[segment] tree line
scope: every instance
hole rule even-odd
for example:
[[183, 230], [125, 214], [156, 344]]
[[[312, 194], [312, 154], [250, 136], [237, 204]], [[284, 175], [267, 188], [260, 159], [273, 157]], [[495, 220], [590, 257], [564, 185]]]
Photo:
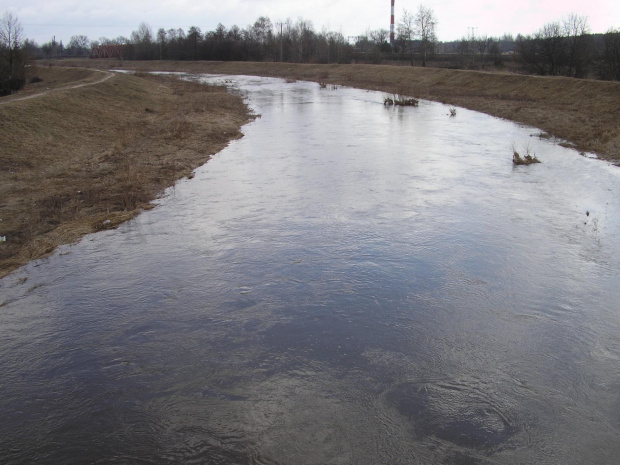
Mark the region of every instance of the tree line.
[[302, 18], [273, 23], [268, 17], [262, 16], [245, 28], [220, 24], [213, 30], [204, 32], [196, 25], [187, 30], [159, 28], [156, 32], [144, 22], [127, 37], [90, 39], [83, 35], [73, 36], [67, 45], [55, 40], [39, 45], [23, 37], [23, 29], [17, 17], [7, 11], [0, 20], [0, 96], [18, 89], [25, 83], [25, 67], [29, 58], [89, 57], [96, 46], [115, 45], [122, 47], [124, 60], [208, 60], [231, 61], [274, 61], [301, 63], [348, 63], [355, 62], [380, 63], [400, 61], [405, 63], [467, 69], [479, 69], [487, 66], [500, 67], [509, 64], [513, 71], [555, 76], [560, 75], [578, 78], [593, 77], [611, 80], [620, 80], [620, 30], [614, 28], [603, 34], [592, 34], [586, 17], [571, 14], [563, 20], [546, 24], [536, 33], [529, 35], [494, 37], [472, 35], [453, 42], [439, 42], [437, 36], [437, 19], [432, 9], [421, 5], [416, 12], [403, 11], [399, 18], [394, 42], [390, 43], [390, 32], [385, 29], [369, 30], [358, 37], [345, 37], [342, 33], [325, 30], [317, 31], [311, 21]]
[[214, 30], [204, 32], [197, 26], [192, 26], [188, 30], [159, 28], [156, 32], [146, 23], [142, 23], [127, 37], [122, 36], [112, 39], [104, 37], [91, 41], [85, 36], [72, 36], [68, 46], [54, 40], [35, 48], [39, 58], [77, 57], [89, 56], [93, 47], [104, 45], [119, 45], [124, 47], [123, 55], [126, 59], [141, 60], [209, 60], [232, 61], [275, 61], [301, 63], [349, 63], [355, 60], [367, 61], [376, 52], [410, 57], [412, 65], [414, 53], [422, 52], [422, 65], [426, 66], [426, 59], [433, 55], [437, 42], [436, 27], [437, 21], [432, 9], [420, 6], [415, 15], [404, 10], [402, 20], [398, 23], [397, 41], [389, 44], [389, 31], [381, 29], [354, 37], [345, 37], [342, 33], [325, 30], [317, 31], [311, 21], [300, 18], [296, 21], [289, 19], [274, 23], [267, 17], [263, 16], [244, 29], [234, 25], [229, 28], [220, 23]]
[[290, 19], [280, 23], [274, 23], [267, 17], [260, 17], [251, 25], [245, 28], [241, 28], [235, 25], [229, 28], [220, 23], [214, 30], [204, 32], [197, 26], [192, 26], [188, 30], [159, 28], [156, 32], [146, 23], [142, 23], [128, 37], [106, 38], [90, 41], [84, 36], [73, 36], [68, 45], [48, 43], [41, 46], [39, 53], [41, 57], [76, 56], [88, 57], [93, 46], [108, 45], [120, 45], [124, 47], [124, 58], [135, 60], [207, 60], [230, 61], [278, 61], [302, 63], [351, 63], [354, 48], [341, 33], [323, 30], [317, 33], [312, 22], [301, 18], [294, 22]]
[[537, 32], [532, 35], [517, 37], [517, 52], [523, 63], [530, 72], [541, 75], [558, 75], [581, 78], [589, 77], [594, 74], [603, 79], [620, 80], [620, 30], [611, 30], [604, 34], [594, 35], [590, 33], [587, 17], [571, 14], [563, 20], [552, 22], [545, 25]]
[[22, 88], [25, 82], [25, 68], [26, 64], [25, 55], [23, 51], [23, 29], [19, 20], [16, 16], [6, 11], [0, 20], [0, 96], [9, 94]]

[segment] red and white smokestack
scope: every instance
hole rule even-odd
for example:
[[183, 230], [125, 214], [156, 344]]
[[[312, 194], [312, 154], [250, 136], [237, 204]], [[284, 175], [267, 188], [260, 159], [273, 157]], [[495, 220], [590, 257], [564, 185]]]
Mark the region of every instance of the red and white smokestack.
[[390, 43], [393, 47], [395, 40], [394, 20], [395, 16], [395, 0], [391, 0], [391, 16], [390, 37]]

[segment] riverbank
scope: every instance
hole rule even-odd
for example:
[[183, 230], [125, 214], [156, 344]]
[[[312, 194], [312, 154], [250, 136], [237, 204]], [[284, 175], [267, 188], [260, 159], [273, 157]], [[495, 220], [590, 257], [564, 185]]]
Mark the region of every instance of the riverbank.
[[562, 139], [578, 151], [595, 153], [601, 158], [620, 165], [620, 82], [575, 79], [560, 77], [544, 77], [457, 70], [400, 66], [358, 65], [315, 65], [280, 63], [145, 61], [135, 62], [112, 60], [66, 60], [58, 63], [64, 66], [95, 66], [101, 69], [120, 68], [148, 71], [154, 70], [202, 73], [259, 75], [320, 82], [380, 91], [390, 94], [400, 94], [437, 101], [478, 111], [538, 128], [550, 135]]
[[0, 243], [0, 278], [31, 260], [50, 254], [58, 245], [73, 242], [88, 233], [116, 226], [148, 208], [159, 193], [179, 179], [188, 176], [233, 139], [241, 137], [240, 127], [250, 119], [247, 107], [240, 97], [229, 94], [224, 87], [184, 82], [172, 77], [116, 74], [102, 82], [101, 72], [53, 67], [38, 69], [42, 82], [29, 87], [17, 96], [29, 99], [0, 99], [0, 236], [7, 240]]

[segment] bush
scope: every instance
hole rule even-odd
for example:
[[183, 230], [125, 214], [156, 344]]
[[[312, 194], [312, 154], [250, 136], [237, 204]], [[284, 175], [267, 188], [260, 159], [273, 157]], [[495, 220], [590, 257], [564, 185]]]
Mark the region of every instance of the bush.
[[384, 105], [389, 106], [393, 105], [402, 106], [418, 106], [419, 102], [417, 99], [401, 95], [402, 94], [394, 94], [390, 97], [384, 97]]
[[0, 81], [0, 96], [10, 95], [10, 94], [23, 88], [25, 83], [25, 79], [15, 78], [6, 78], [1, 80]]
[[29, 81], [30, 84], [34, 84], [36, 83], [43, 82], [43, 81], [40, 77], [36, 76], [33, 76]]
[[539, 159], [535, 155], [531, 155], [529, 145], [526, 149], [526, 154], [523, 158], [513, 146], [513, 165], [528, 165], [537, 163], [541, 163]]

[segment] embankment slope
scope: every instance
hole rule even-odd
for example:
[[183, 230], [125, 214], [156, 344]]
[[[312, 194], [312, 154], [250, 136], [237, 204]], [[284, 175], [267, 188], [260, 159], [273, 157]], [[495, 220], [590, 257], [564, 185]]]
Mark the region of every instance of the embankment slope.
[[[0, 245], [0, 277], [33, 259], [43, 257], [60, 244], [70, 243], [87, 233], [116, 226], [146, 208], [161, 191], [203, 164], [231, 140], [241, 136], [240, 127], [248, 121], [248, 109], [241, 99], [226, 92], [225, 88], [184, 82], [168, 77], [115, 74], [112, 78], [100, 83], [102, 73], [82, 70], [72, 77], [62, 76], [68, 72], [60, 68], [56, 71], [46, 69], [43, 84], [53, 88], [34, 98], [0, 104], [0, 235], [7, 238]], [[92, 85], [70, 89], [75, 83]]]

